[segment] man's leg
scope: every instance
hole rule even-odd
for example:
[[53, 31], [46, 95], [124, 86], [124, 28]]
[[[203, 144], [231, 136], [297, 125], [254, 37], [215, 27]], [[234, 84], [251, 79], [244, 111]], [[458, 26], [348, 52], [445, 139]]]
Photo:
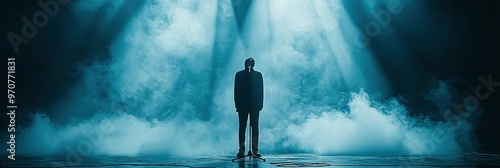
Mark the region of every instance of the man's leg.
[[238, 155], [240, 155], [240, 154], [244, 156], [245, 148], [245, 136], [247, 123], [248, 117], [248, 112], [238, 112], [239, 124], [239, 151]]
[[254, 155], [257, 154], [258, 150], [259, 132], [259, 113], [260, 113], [259, 111], [255, 111], [250, 114], [250, 120], [252, 131], [252, 152]]

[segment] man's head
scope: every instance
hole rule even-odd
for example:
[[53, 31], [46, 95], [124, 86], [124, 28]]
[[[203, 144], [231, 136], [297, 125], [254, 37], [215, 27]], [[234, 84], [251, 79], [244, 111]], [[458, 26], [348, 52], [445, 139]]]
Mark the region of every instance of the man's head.
[[255, 62], [253, 58], [251, 57], [250, 57], [246, 59], [245, 62], [245, 68], [252, 69], [253, 69], [253, 68], [255, 64]]

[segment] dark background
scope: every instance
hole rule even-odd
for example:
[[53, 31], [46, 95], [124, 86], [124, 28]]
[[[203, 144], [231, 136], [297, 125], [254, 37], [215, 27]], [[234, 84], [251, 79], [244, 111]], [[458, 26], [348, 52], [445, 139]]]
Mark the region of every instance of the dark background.
[[[393, 96], [402, 95], [407, 98], [405, 102], [414, 116], [422, 115], [429, 115], [435, 120], [441, 120], [442, 116], [434, 116], [428, 111], [438, 111], [425, 97], [429, 87], [435, 85], [437, 80], [446, 80], [453, 84], [454, 100], [455, 104], [463, 104], [463, 99], [470, 95], [475, 95], [475, 89], [480, 83], [477, 77], [482, 76], [486, 79], [490, 73], [493, 77], [493, 81], [500, 81], [500, 70], [498, 64], [500, 33], [498, 5], [497, 1], [445, 0], [435, 1], [429, 0], [427, 1], [407, 1], [410, 5], [418, 2], [426, 7], [425, 11], [418, 7], [401, 5], [405, 8], [400, 14], [392, 16], [393, 21], [388, 25], [395, 31], [384, 34], [383, 30], [381, 35], [371, 38], [371, 42], [368, 46], [373, 53], [394, 89]], [[498, 153], [500, 150], [499, 109], [500, 96], [496, 90], [488, 99], [479, 102], [484, 111], [476, 121], [470, 121], [477, 124], [475, 131], [480, 143], [479, 151]], [[370, 14], [358, 9], [367, 8], [359, 1], [343, 1], [346, 8], [357, 26], [363, 28], [367, 22], [374, 20]], [[395, 50], [400, 44], [396, 44], [387, 39], [400, 38], [399, 43], [403, 43], [407, 50]]]
[[[368, 47], [372, 51], [393, 88], [392, 96], [403, 96], [413, 115], [430, 115], [426, 113], [436, 109], [424, 98], [428, 88], [438, 80], [449, 80], [453, 84], [456, 93], [454, 100], [459, 103], [469, 94], [474, 94], [474, 90], [480, 83], [476, 77], [492, 75], [494, 81], [500, 81], [500, 72], [498, 67], [499, 43], [499, 5], [495, 1], [455, 0], [419, 1], [427, 7], [425, 11], [419, 11], [420, 8], [409, 6], [401, 15], [395, 16], [389, 26], [393, 31], [389, 33], [383, 31], [379, 36], [374, 37]], [[20, 35], [22, 24], [20, 18], [26, 16], [30, 21], [33, 13], [41, 9], [35, 1], [27, 0], [8, 0], [0, 4], [1, 18], [1, 58], [0, 68], [6, 77], [6, 57], [16, 57], [16, 104], [21, 107], [16, 116], [16, 126], [21, 127], [30, 123], [29, 114], [41, 109], [50, 109], [64, 94], [81, 80], [77, 67], [84, 66], [94, 60], [106, 61], [110, 59], [108, 47], [126, 22], [138, 9], [143, 1], [129, 1], [120, 11], [120, 17], [113, 19], [113, 26], [102, 30], [99, 25], [103, 23], [98, 17], [92, 18], [94, 26], [88, 28], [82, 38], [75, 40], [72, 30], [80, 27], [79, 20], [70, 15], [71, 3], [59, 8], [59, 12], [45, 27], [39, 28], [39, 33], [26, 44], [21, 44], [19, 53], [15, 54], [6, 36], [10, 31]], [[500, 153], [499, 109], [500, 91], [495, 91], [488, 100], [479, 102], [484, 111], [481, 115], [475, 131], [480, 143], [479, 151]], [[364, 4], [360, 1], [351, 0], [343, 3], [357, 27], [362, 27], [373, 18], [362, 9]], [[398, 37], [406, 50], [394, 50], [386, 38]], [[244, 6], [236, 8], [238, 16], [244, 15], [252, 1], [243, 1]], [[2, 115], [1, 127], [6, 127], [8, 122], [6, 116]], [[5, 97], [0, 105], [3, 109], [7, 104], [6, 93]], [[8, 86], [4, 76], [4, 87]], [[402, 60], [395, 63], [394, 59]], [[416, 66], [420, 68], [408, 68]]]

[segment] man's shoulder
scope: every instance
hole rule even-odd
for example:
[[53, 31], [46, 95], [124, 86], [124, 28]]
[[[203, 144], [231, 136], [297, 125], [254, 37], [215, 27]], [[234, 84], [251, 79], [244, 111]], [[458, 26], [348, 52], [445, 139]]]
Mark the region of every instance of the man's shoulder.
[[[241, 70], [237, 72], [236, 74], [237, 76], [240, 75], [245, 74], [248, 72], [245, 70]], [[262, 75], [262, 73], [258, 71], [254, 70], [253, 73], [260, 75]]]
[[262, 73], [258, 71], [254, 70], [255, 73], [261, 76], [262, 76]]
[[245, 70], [241, 70], [237, 72], [236, 75], [239, 75], [245, 73], [243, 72], [247, 72]]

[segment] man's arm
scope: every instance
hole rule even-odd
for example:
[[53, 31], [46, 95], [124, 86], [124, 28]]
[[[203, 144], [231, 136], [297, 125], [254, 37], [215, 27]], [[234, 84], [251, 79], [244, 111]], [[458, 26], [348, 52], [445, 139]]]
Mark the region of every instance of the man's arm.
[[242, 85], [240, 85], [238, 73], [237, 72], [235, 76], [234, 91], [234, 99], [236, 111], [238, 110], [240, 99], [239, 101], [240, 93], [240, 86]]
[[264, 98], [264, 92], [263, 77], [261, 73], [259, 73], [259, 84], [260, 82], [259, 87], [260, 85], [259, 90], [260, 90], [259, 93], [260, 93], [259, 97], [260, 103], [259, 101], [260, 108], [259, 106], [259, 111], [262, 110], [263, 106]]

